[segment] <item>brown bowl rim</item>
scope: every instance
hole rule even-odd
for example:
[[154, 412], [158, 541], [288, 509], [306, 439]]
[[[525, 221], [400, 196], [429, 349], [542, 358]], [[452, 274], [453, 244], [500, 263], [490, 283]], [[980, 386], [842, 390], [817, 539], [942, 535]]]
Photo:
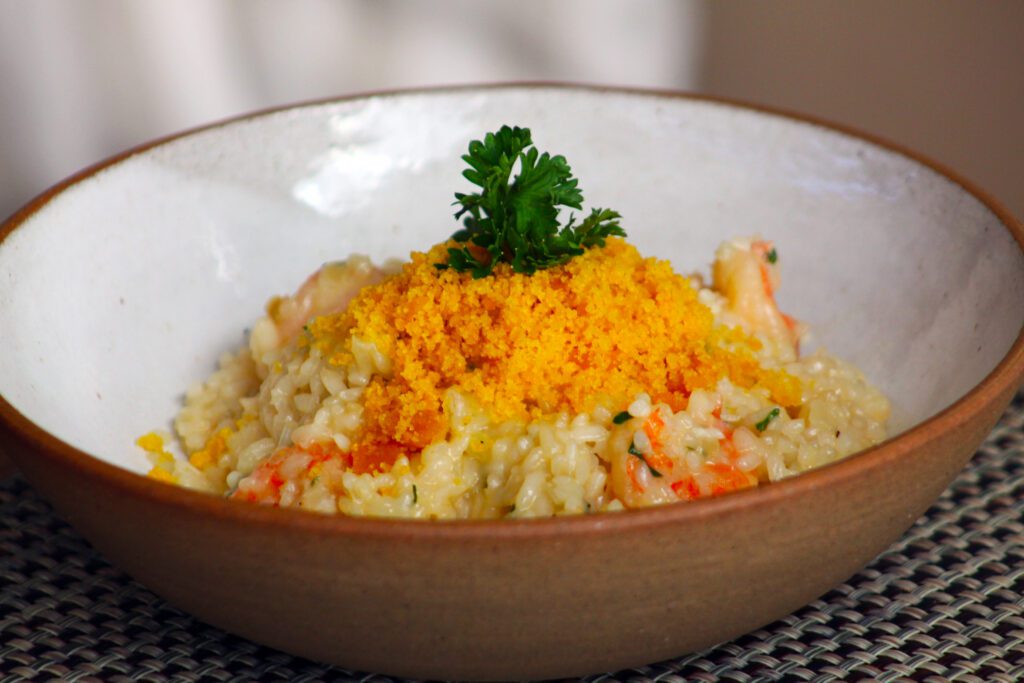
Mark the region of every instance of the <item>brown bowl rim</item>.
[[[1000, 396], [1019, 385], [1024, 374], [1024, 324], [1012, 346], [995, 368], [967, 393], [931, 417], [869, 449], [786, 480], [719, 497], [625, 511], [535, 519], [505, 520], [416, 520], [313, 514], [305, 511], [239, 503], [153, 480], [106, 462], [55, 437], [24, 416], [0, 395], [0, 424], [34, 447], [34, 455], [42, 456], [80, 476], [107, 484], [121, 494], [231, 522], [297, 530], [316, 535], [437, 541], [479, 538], [499, 540], [578, 536], [622, 532], [666, 524], [694, 523], [710, 517], [737, 515], [822, 486], [830, 486], [903, 457], [945, 433], [973, 420]], [[506, 82], [376, 90], [264, 108], [163, 136], [130, 148], [83, 169], [42, 192], [0, 225], [0, 243], [65, 190], [128, 158], [176, 140], [213, 129], [286, 111], [370, 98], [528, 88], [634, 95], [718, 104], [823, 128], [901, 155], [941, 175], [978, 200], [998, 218], [1024, 252], [1024, 226], [992, 195], [949, 167], [903, 145], [853, 127], [787, 109], [718, 96], [675, 90], [548, 81], [512, 81]]]

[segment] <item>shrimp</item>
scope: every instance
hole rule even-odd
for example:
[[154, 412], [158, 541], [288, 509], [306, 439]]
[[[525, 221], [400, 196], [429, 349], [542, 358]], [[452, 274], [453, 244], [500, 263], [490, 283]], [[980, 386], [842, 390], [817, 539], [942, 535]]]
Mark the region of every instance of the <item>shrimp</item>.
[[732, 312], [742, 319], [752, 331], [760, 333], [770, 341], [775, 342], [784, 356], [783, 360], [795, 360], [798, 354], [800, 336], [804, 334], [805, 328], [801, 323], [780, 311], [773, 295], [780, 283], [776, 252], [772, 242], [759, 240], [736, 240], [723, 243], [717, 250], [713, 270], [713, 288], [725, 297]]
[[[737, 465], [738, 453], [732, 441], [732, 426], [718, 418], [717, 407], [713, 419], [723, 435], [719, 442], [719, 461], [708, 461], [692, 472], [683, 461], [670, 457], [666, 451], [666, 424], [659, 410], [654, 410], [637, 431], [626, 429], [614, 436], [612, 442], [611, 477], [612, 489], [617, 498], [628, 508], [716, 496], [758, 485], [755, 474], [740, 469]], [[641, 431], [645, 438], [638, 438]]]
[[286, 297], [274, 297], [267, 306], [267, 315], [255, 324], [250, 335], [250, 348], [255, 358], [262, 359], [266, 353], [280, 348], [293, 339], [312, 318], [337, 312], [345, 309], [361, 288], [381, 282], [388, 273], [388, 269], [375, 267], [366, 256], [354, 256], [345, 261], [327, 263], [309, 277], [294, 295]]
[[[239, 481], [236, 489], [228, 495], [232, 499], [271, 505], [289, 506], [297, 502], [309, 487], [318, 484], [326, 465], [333, 465], [330, 469], [332, 474], [341, 471], [339, 465], [344, 467], [346, 456], [332, 444], [325, 447], [315, 443], [312, 448], [306, 449], [291, 447], [281, 449], [259, 465], [253, 472]], [[336, 475], [331, 479], [341, 479]]]
[[[664, 423], [658, 410], [653, 410], [644, 422], [640, 430], [626, 425], [614, 434], [611, 445], [611, 484], [615, 496], [628, 508], [640, 507], [679, 500], [671, 487], [676, 463], [663, 453], [660, 438]], [[640, 440], [642, 449], [637, 445], [638, 437], [642, 432], [643, 436]]]
[[669, 478], [672, 472], [672, 466], [666, 467], [662, 464], [661, 469], [653, 463], [663, 460], [668, 463], [673, 462], [666, 457], [640, 453], [633, 445], [632, 450], [628, 449], [616, 450], [612, 456], [611, 465], [611, 475], [612, 488], [615, 495], [628, 509], [676, 501], [680, 499], [672, 488], [673, 481]]
[[314, 443], [307, 447], [291, 446], [280, 449], [263, 462], [251, 473], [239, 481], [236, 488], [229, 496], [233, 499], [285, 507], [301, 503], [304, 495], [312, 488], [317, 486], [332, 491], [335, 495], [342, 491], [342, 472], [349, 471], [359, 474], [389, 471], [400, 456], [411, 457], [409, 453], [397, 443], [358, 443], [349, 451], [343, 451], [332, 442]]

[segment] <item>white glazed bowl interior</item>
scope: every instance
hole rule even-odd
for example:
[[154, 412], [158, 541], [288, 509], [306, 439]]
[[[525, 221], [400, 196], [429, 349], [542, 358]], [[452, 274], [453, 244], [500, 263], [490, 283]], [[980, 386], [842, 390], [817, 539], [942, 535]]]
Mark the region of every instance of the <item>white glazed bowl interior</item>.
[[186, 387], [211, 373], [220, 354], [238, 347], [269, 296], [294, 290], [320, 263], [363, 252], [378, 260], [425, 248], [453, 233], [452, 194], [469, 186], [460, 176], [466, 143], [503, 124], [532, 127], [538, 148], [567, 156], [584, 190], [587, 205], [617, 208], [632, 240], [644, 254], [669, 258], [680, 271], [706, 270], [717, 244], [724, 238], [757, 233], [776, 242], [783, 267], [782, 308], [812, 325], [815, 342], [858, 365], [894, 401], [893, 434], [944, 410], [983, 379], [1007, 353], [1022, 327], [1024, 280], [1021, 252], [996, 216], [963, 188], [909, 157], [825, 127], [723, 103], [646, 94], [574, 88], [511, 86], [383, 95], [294, 108], [217, 125], [146, 149], [100, 171], [60, 194], [18, 228], [0, 245], [0, 393], [19, 412], [58, 438], [96, 457], [140, 473], [148, 467], [132, 440], [153, 428], [168, 429]]

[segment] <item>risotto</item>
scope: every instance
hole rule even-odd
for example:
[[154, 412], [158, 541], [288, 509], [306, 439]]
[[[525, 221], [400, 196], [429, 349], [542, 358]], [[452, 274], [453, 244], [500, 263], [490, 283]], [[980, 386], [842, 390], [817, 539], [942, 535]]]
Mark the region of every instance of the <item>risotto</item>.
[[[856, 368], [820, 350], [802, 357], [798, 350], [806, 327], [778, 310], [773, 294], [779, 285], [779, 254], [770, 242], [754, 238], [729, 240], [717, 249], [710, 278], [677, 274], [666, 261], [642, 256], [615, 228], [557, 262], [526, 272], [522, 262], [487, 262], [486, 271], [448, 267], [478, 248], [449, 240], [400, 264], [375, 265], [360, 255], [321, 267], [291, 296], [273, 298], [251, 330], [246, 347], [223, 357], [213, 375], [188, 391], [171, 434], [151, 433], [137, 440], [154, 464], [149, 476], [240, 501], [330, 513], [431, 519], [529, 517], [591, 513], [713, 497], [779, 480], [844, 457], [883, 440], [889, 402]], [[170, 441], [178, 443], [186, 458], [172, 457]]]

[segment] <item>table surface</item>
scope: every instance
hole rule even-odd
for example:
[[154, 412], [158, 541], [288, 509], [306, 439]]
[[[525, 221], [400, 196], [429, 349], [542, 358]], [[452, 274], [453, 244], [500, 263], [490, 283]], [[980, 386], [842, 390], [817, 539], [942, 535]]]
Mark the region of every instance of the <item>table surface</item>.
[[[634, 669], [587, 677], [588, 681], [892, 681], [978, 681], [1017, 682], [1024, 678], [1024, 395], [1022, 391], [962, 474], [904, 537], [847, 582], [789, 616], [752, 633], [704, 651]], [[345, 670], [294, 657], [226, 633], [175, 609], [105, 561], [16, 475], [0, 482], [0, 683], [27, 681], [389, 681], [385, 676]]]

